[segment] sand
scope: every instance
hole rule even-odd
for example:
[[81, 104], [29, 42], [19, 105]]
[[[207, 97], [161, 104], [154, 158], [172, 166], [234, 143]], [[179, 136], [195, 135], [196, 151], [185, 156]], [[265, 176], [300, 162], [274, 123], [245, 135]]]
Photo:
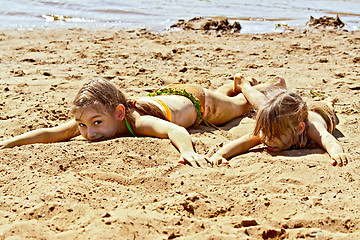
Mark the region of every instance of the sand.
[[[127, 137], [92, 144], [79, 137], [67, 142], [48, 144], [35, 144], [0, 150], [0, 239], [299, 239], [360, 239], [360, 176], [359, 172], [360, 134], [359, 121], [360, 101], [360, 31], [350, 32], [338, 30], [321, 30], [260, 34], [221, 34], [196, 31], [178, 31], [154, 34], [144, 30], [127, 31], [115, 29], [42, 29], [25, 31], [9, 30], [0, 32], [0, 140], [38, 128], [55, 126], [70, 119], [69, 110], [72, 99], [83, 84], [92, 78], [104, 78], [112, 81], [130, 97], [145, 96], [147, 92], [167, 84], [176, 82], [195, 83], [214, 90], [225, 83], [231, 82], [234, 74], [240, 72], [247, 76], [253, 76], [264, 83], [276, 75], [283, 75], [287, 80], [289, 89], [308, 99], [319, 100], [331, 95], [337, 99], [335, 106], [340, 122], [334, 134], [355, 160], [344, 167], [333, 167], [327, 153], [314, 143], [310, 149], [291, 150], [276, 154], [269, 152], [260, 145], [248, 153], [232, 158], [229, 166], [199, 169], [177, 164], [180, 154], [168, 139]], [[197, 152], [209, 156], [223, 144], [244, 134], [254, 125], [254, 114], [250, 113], [221, 126], [221, 131], [205, 126], [189, 129]]]

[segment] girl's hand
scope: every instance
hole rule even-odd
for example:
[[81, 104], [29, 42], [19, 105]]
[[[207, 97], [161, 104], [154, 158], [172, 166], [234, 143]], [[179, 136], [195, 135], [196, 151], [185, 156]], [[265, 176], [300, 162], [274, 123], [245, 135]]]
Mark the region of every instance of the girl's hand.
[[218, 155], [214, 154], [210, 159], [211, 164], [214, 166], [218, 166], [222, 164], [227, 165], [229, 164], [229, 161], [223, 157]]
[[182, 154], [178, 161], [178, 163], [179, 163], [183, 164], [188, 163], [192, 166], [196, 168], [200, 167], [202, 168], [206, 168], [211, 167], [210, 162], [206, 156], [201, 155], [194, 152], [188, 153], [186, 153]]
[[345, 153], [339, 153], [341, 154], [336, 154], [332, 156], [332, 165], [334, 166], [339, 165], [341, 167], [348, 164], [348, 162], [350, 162], [352, 160], [349, 154]]

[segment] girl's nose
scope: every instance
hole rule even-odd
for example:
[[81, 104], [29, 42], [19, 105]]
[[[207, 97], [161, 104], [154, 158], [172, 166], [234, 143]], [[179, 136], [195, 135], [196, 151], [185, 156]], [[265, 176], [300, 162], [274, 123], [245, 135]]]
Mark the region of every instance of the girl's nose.
[[94, 139], [96, 137], [97, 133], [94, 129], [90, 128], [88, 128], [87, 134], [87, 138], [90, 139]]
[[265, 137], [263, 141], [263, 143], [267, 146], [268, 146], [269, 149], [273, 149], [276, 145], [277, 146], [276, 142], [273, 142], [275, 141], [267, 137]]
[[272, 145], [273, 141], [268, 138], [265, 138], [265, 141], [264, 141], [266, 145]]
[[263, 140], [261, 141], [267, 145], [271, 145], [272, 142], [269, 137], [265, 136], [261, 131], [260, 134], [260, 138]]

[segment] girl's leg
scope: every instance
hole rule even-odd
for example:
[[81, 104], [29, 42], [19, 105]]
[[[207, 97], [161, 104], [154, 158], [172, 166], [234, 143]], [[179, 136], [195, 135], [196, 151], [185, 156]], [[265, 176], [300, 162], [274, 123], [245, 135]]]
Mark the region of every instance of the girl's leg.
[[[284, 78], [280, 76], [276, 76], [271, 80], [265, 83], [258, 84], [258, 81], [254, 78], [247, 78], [247, 79], [250, 83], [251, 86], [263, 93], [272, 89], [273, 88], [279, 88], [286, 89], [286, 85], [285, 80]], [[241, 81], [242, 78], [240, 74], [235, 74], [233, 83], [229, 83], [225, 84], [217, 89], [216, 92], [223, 94], [230, 97], [233, 97], [241, 93], [241, 89], [239, 86], [239, 77]]]
[[[225, 84], [217, 89], [216, 92], [223, 94], [230, 97], [233, 97], [241, 93], [241, 90], [237, 85], [235, 80], [235, 78], [233, 83], [229, 83]], [[252, 78], [250, 84], [253, 86], [257, 86], [258, 83], [256, 79], [254, 78]], [[261, 86], [260, 88], [262, 88]]]
[[258, 90], [254, 88], [251, 86], [249, 81], [246, 77], [246, 80], [242, 75], [238, 74], [236, 74], [234, 78], [235, 80], [235, 84], [242, 92], [242, 93], [250, 104], [256, 109], [259, 109], [261, 105], [265, 103], [267, 100], [266, 96]]
[[261, 105], [265, 103], [267, 99], [266, 95], [264, 94], [265, 92], [275, 88], [279, 88], [286, 89], [286, 85], [285, 80], [284, 78], [280, 76], [276, 76], [270, 83], [260, 84], [256, 86], [251, 86], [251, 83], [252, 79], [246, 78], [245, 78], [240, 74], [236, 74], [234, 77], [234, 84], [240, 89], [242, 93], [250, 104], [256, 109], [259, 109]]
[[215, 92], [220, 93], [227, 96], [231, 97], [235, 96], [233, 86], [235, 85], [232, 83], [229, 83], [225, 84], [217, 89], [216, 90]]
[[[224, 93], [229, 92], [229, 85], [225, 88], [224, 86], [223, 90], [227, 88], [227, 91], [218, 91], [214, 92], [210, 90], [205, 89], [205, 113], [204, 118], [216, 125], [223, 124], [233, 119], [241, 116], [250, 110], [253, 106], [253, 102], [258, 101], [254, 104], [258, 104], [255, 107], [256, 110], [262, 103], [261, 101], [266, 101], [266, 96], [261, 92], [263, 91], [265, 92], [275, 87], [278, 88], [286, 88], [285, 80], [280, 77], [275, 78], [271, 83], [267, 83], [251, 86], [251, 84], [256, 84], [252, 78], [245, 80], [242, 76], [237, 74], [234, 78], [235, 83], [231, 85], [235, 88], [235, 84], [237, 89], [245, 92], [232, 96]], [[256, 99], [256, 95], [258, 96], [260, 100]], [[248, 95], [252, 100], [247, 99]], [[241, 90], [243, 86], [244, 90]]]
[[232, 120], [236, 118], [241, 116], [250, 110], [252, 106], [247, 101], [243, 94], [239, 94], [233, 97], [230, 97], [218, 92], [215, 92], [204, 88], [205, 92], [205, 111], [204, 118], [212, 123], [216, 125], [220, 125]]

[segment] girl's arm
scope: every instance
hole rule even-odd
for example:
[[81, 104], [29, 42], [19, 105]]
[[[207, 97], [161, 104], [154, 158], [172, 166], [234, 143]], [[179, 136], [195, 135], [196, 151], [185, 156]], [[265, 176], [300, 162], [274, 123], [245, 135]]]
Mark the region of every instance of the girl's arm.
[[195, 153], [190, 135], [186, 129], [173, 123], [164, 120], [156, 117], [146, 115], [139, 117], [135, 124], [135, 133], [141, 135], [145, 136], [149, 136], [161, 138], [169, 138], [174, 145], [178, 148], [181, 154], [180, 158], [178, 162], [181, 163], [188, 163], [194, 167], [208, 167], [209, 165], [208, 161], [206, 157], [199, 154]]
[[224, 164], [228, 164], [228, 160], [227, 159], [233, 156], [243, 153], [247, 151], [251, 148], [261, 143], [259, 136], [255, 136], [251, 133], [250, 133], [243, 136], [236, 140], [230, 142], [225, 145], [214, 154], [210, 159], [211, 163], [215, 165]]
[[76, 136], [80, 135], [75, 119], [68, 122], [60, 125], [56, 127], [48, 128], [43, 128], [34, 130], [14, 137], [7, 140], [0, 141], [0, 148], [7, 148], [29, 144], [38, 143], [48, 143], [64, 141], [68, 140]]
[[[325, 149], [329, 154], [332, 159], [332, 165], [336, 165], [339, 164], [339, 166], [346, 165], [350, 159], [351, 159], [349, 155], [345, 153], [342, 147], [336, 138], [326, 130], [326, 125], [322, 119], [318, 119], [316, 116], [311, 119], [311, 121], [309, 124], [308, 134], [309, 138], [316, 142], [317, 143]], [[310, 115], [309, 113], [309, 117], [310, 119]]]

